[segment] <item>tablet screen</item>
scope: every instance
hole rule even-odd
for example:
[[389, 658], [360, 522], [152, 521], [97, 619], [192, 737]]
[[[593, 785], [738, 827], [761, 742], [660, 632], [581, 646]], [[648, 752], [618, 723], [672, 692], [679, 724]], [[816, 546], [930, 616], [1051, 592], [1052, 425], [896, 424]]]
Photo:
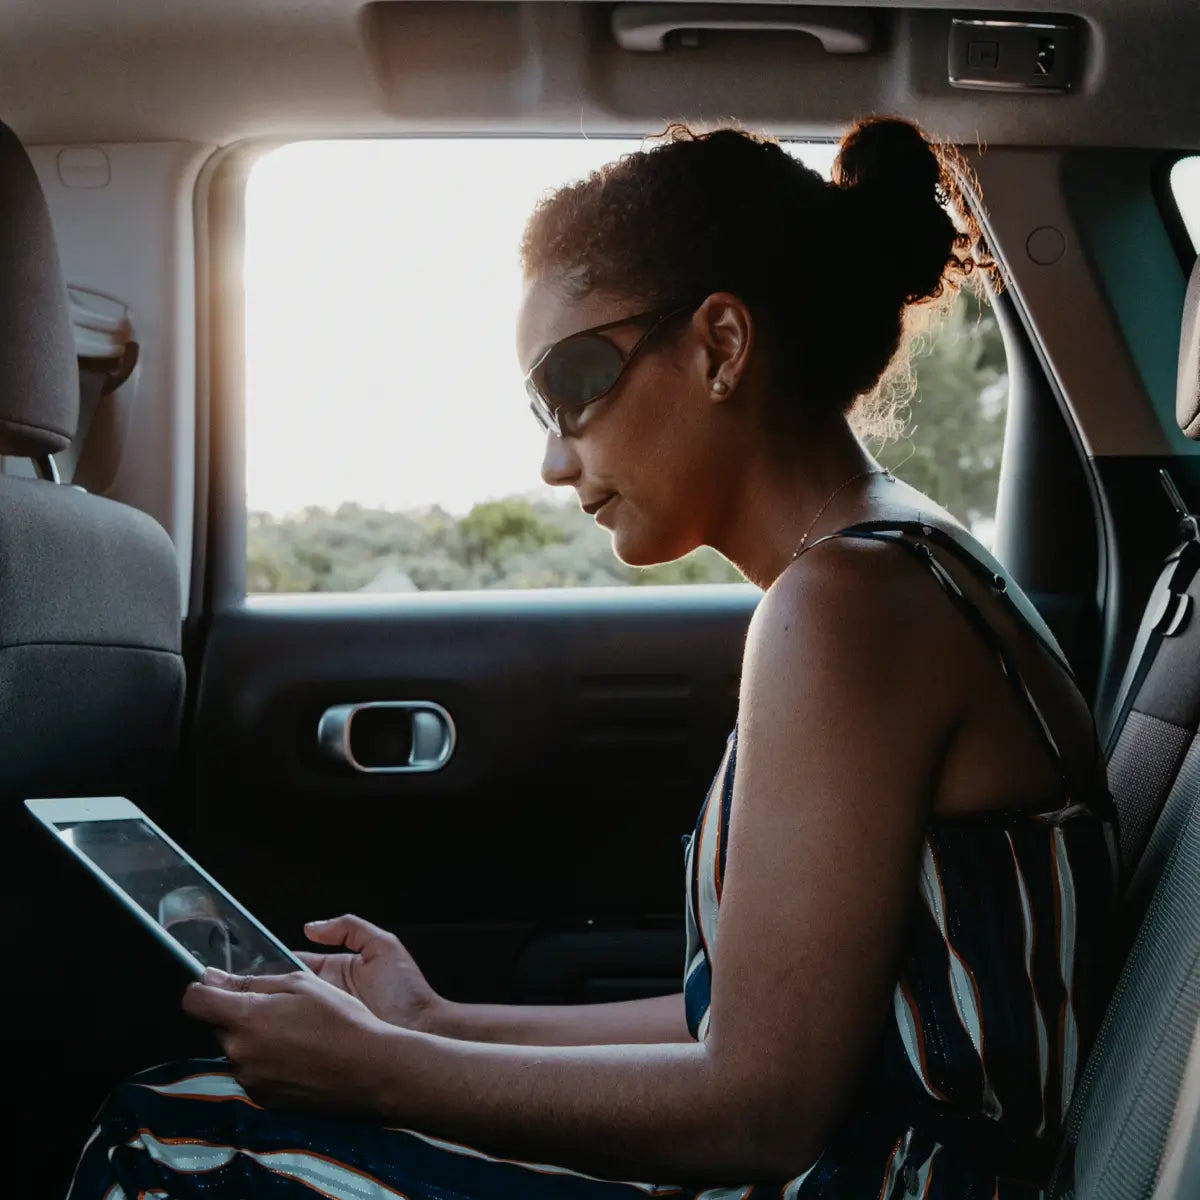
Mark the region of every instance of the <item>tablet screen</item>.
[[279, 947], [259, 929], [241, 911], [145, 822], [136, 818], [54, 824], [61, 837], [99, 867], [125, 893], [203, 965], [242, 975], [282, 974], [297, 970], [296, 963], [284, 956]]

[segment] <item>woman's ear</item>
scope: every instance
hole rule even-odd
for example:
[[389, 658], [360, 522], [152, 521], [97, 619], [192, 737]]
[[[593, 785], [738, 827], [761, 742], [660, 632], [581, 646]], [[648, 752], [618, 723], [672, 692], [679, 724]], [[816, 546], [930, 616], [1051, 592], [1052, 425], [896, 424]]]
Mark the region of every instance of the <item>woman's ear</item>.
[[749, 309], [739, 297], [731, 293], [719, 292], [709, 295], [696, 311], [693, 321], [702, 338], [704, 378], [712, 399], [722, 403], [735, 392], [745, 372], [754, 340], [754, 321]]

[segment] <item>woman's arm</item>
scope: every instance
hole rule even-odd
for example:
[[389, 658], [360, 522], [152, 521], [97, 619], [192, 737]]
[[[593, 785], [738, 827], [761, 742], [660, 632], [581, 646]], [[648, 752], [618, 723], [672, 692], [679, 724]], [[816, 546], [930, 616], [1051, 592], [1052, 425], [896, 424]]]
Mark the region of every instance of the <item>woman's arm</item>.
[[677, 1042], [689, 1040], [682, 994], [634, 1001], [570, 1006], [532, 1006], [461, 1004], [443, 999], [430, 985], [409, 952], [394, 934], [360, 917], [349, 914], [330, 920], [308, 922], [305, 928], [309, 941], [337, 950], [333, 953], [298, 952], [299, 957], [321, 978], [361, 1001], [378, 1019], [401, 1027], [463, 1040], [544, 1045]]
[[895, 558], [887, 547], [834, 545], [821, 554], [822, 569], [787, 573], [763, 600], [748, 639], [734, 796], [717, 944], [711, 943], [714, 1005], [704, 1043], [589, 1046], [494, 1045], [445, 1038], [382, 1025], [351, 999], [305, 976], [237, 982], [244, 995], [197, 985], [189, 992], [188, 1010], [222, 1027], [225, 1050], [250, 1093], [273, 1102], [356, 1110], [513, 1156], [626, 1179], [743, 1180], [794, 1176], [817, 1156], [850, 1099], [890, 1006], [897, 957], [913, 896], [934, 781], [957, 712], [944, 655], [931, 655], [927, 580], [914, 571], [912, 592], [894, 577]]
[[473, 1042], [557, 1046], [616, 1044], [677, 1043], [693, 1041], [686, 1024], [682, 993], [673, 995], [606, 1003], [552, 1006], [462, 1004], [443, 1000], [430, 1018], [429, 1031], [445, 1037]]

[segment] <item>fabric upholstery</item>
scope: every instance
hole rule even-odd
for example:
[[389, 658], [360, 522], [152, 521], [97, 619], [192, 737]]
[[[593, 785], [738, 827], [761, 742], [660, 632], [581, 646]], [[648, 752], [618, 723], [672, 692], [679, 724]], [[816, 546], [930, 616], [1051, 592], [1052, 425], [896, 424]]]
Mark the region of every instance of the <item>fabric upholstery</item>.
[[1176, 413], [1179, 426], [1187, 436], [1193, 439], [1200, 439], [1200, 257], [1193, 267], [1186, 295], [1182, 319], [1177, 382]]
[[1200, 1192], [1200, 1028], [1198, 1026], [1176, 1109], [1162, 1167], [1152, 1200], [1193, 1200]]
[[1109, 786], [1119, 813], [1120, 857], [1127, 873], [1131, 873], [1136, 867], [1195, 731], [1134, 709], [1129, 714], [1122, 728], [1108, 765]]
[[32, 457], [58, 452], [71, 442], [78, 422], [79, 384], [69, 303], [47, 207], [33, 167], [13, 131], [0, 124], [0, 332], [0, 454]]
[[1187, 540], [1171, 551], [1149, 598], [1122, 683], [1112, 735], [1108, 739], [1109, 784], [1120, 818], [1120, 845], [1123, 876], [1126, 880], [1134, 871], [1193, 735], [1200, 725], [1200, 545]]
[[178, 571], [172, 543], [153, 519], [128, 507], [41, 481], [0, 477], [0, 746], [0, 800], [7, 804], [29, 795], [130, 793], [147, 790], [175, 749], [183, 693], [184, 671], [180, 648], [180, 605]]
[[[5, 1196], [61, 1196], [92, 1112], [111, 1083], [155, 1052], [145, 1038], [146, 1027], [176, 1013], [181, 986], [150, 939], [25, 812], [21, 800], [33, 796], [118, 794], [158, 813], [175, 763], [184, 692], [178, 565], [170, 538], [149, 516], [119, 504], [18, 473], [0, 473], [0, 918], [14, 985], [0, 991], [0, 1047], [10, 1078], [22, 1080], [20, 1099], [0, 1128], [0, 1154], [7, 1166]], [[13, 466], [66, 447], [78, 425], [78, 379], [67, 296], [43, 198], [29, 161], [12, 133], [0, 126], [0, 451]]]
[[1145, 914], [1126, 961], [1096, 1042], [1075, 1093], [1060, 1162], [1048, 1194], [1051, 1200], [1143, 1200], [1150, 1196], [1168, 1136], [1189, 1050], [1200, 1016], [1200, 794], [1200, 740], [1194, 739], [1145, 853], [1130, 894], [1145, 898]]
[[148, 516], [124, 506], [52, 483], [0, 475], [0, 819], [0, 915], [11, 961], [20, 964], [20, 985], [0, 994], [0, 1051], [13, 1077], [24, 1080], [22, 1102], [0, 1137], [0, 1155], [19, 1166], [11, 1195], [60, 1195], [93, 1110], [114, 1079], [136, 1067], [152, 1050], [141, 1033], [153, 1013], [173, 1014], [181, 987], [147, 938], [24, 811], [22, 799], [33, 796], [124, 794], [151, 812], [159, 811], [176, 755], [184, 692], [184, 667], [180, 649], [180, 590], [175, 551], [164, 531]]

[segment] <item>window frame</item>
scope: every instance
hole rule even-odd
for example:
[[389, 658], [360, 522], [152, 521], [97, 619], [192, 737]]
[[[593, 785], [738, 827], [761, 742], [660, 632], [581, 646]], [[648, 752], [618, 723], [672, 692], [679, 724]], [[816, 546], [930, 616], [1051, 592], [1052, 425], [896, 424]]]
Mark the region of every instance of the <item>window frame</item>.
[[[184, 635], [202, 639], [206, 618], [213, 613], [239, 608], [257, 600], [402, 605], [407, 598], [432, 593], [406, 592], [248, 593], [247, 588], [247, 536], [248, 532], [245, 339], [246, 305], [244, 270], [247, 228], [246, 189], [253, 168], [271, 152], [301, 142], [445, 139], [489, 136], [467, 131], [455, 134], [305, 135], [249, 140], [231, 145], [210, 159], [196, 187], [197, 293], [197, 367], [195, 517], [191, 581]], [[753, 589], [750, 584], [720, 583], [538, 589], [490, 589], [497, 592], [533, 593], [551, 591], [623, 593], [656, 590], [675, 594], [709, 588]], [[440, 594], [486, 593], [489, 589], [458, 589]], [[1012, 390], [1012, 366], [1007, 334], [1003, 332]], [[1000, 518], [1000, 492], [998, 484], [995, 517], [998, 531]], [[614, 141], [637, 140], [636, 135], [611, 135]], [[512, 133], [504, 137], [537, 138], [535, 133]], [[823, 139], [789, 139], [817, 144]], [[1007, 425], [1000, 460], [1008, 442]]]

